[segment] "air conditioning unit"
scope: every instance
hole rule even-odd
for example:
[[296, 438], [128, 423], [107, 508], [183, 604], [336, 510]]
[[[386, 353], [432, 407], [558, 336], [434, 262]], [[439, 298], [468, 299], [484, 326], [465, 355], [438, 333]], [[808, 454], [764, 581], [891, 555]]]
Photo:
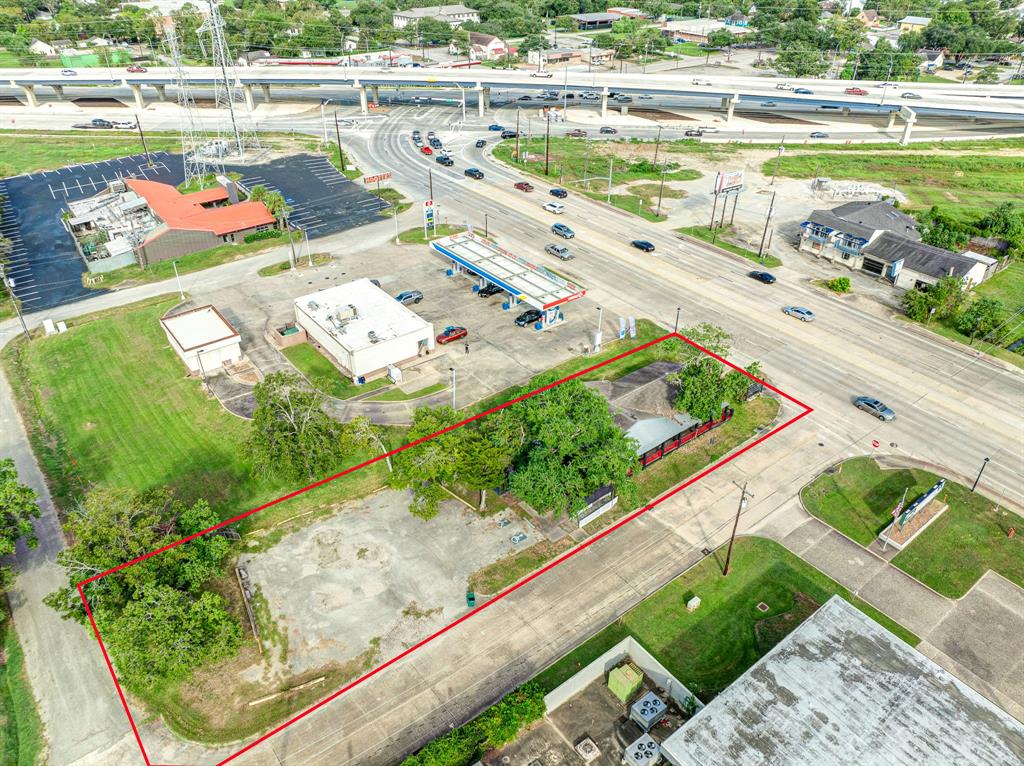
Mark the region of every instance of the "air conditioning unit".
[[659, 763], [661, 759], [660, 748], [658, 744], [650, 735], [645, 734], [626, 748], [622, 761], [625, 764], [644, 764], [648, 766]]
[[340, 324], [343, 324], [353, 319], [357, 318], [358, 314], [356, 307], [350, 303], [337, 308], [333, 315], [334, 320]]
[[597, 745], [590, 737], [586, 737], [575, 745], [575, 751], [580, 755], [584, 762], [588, 764], [600, 757], [601, 752]]
[[381, 341], [381, 340], [373, 330], [369, 330], [367, 334], [369, 340], [371, 344], [375, 344]]

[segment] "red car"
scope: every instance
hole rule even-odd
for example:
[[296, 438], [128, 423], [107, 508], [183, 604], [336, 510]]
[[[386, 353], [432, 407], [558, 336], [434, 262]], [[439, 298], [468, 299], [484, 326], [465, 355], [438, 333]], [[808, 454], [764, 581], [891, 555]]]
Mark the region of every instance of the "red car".
[[565, 133], [566, 137], [574, 137], [583, 138], [587, 137], [587, 131], [580, 129], [573, 129]]
[[514, 184], [514, 188], [526, 192], [533, 192], [534, 188], [531, 183], [525, 182], [518, 182]]
[[455, 326], [450, 326], [445, 328], [443, 332], [436, 336], [436, 340], [437, 344], [442, 345], [467, 337], [468, 333], [465, 327]]
[[431, 147], [427, 146], [424, 146], [420, 148], [421, 153], [425, 155], [432, 155], [433, 151]]
[[127, 72], [132, 73], [144, 73], [148, 70], [146, 68], [138, 65], [132, 65], [127, 68]]
[[856, 87], [846, 88], [844, 92], [847, 95], [851, 95], [864, 96], [868, 95], [868, 91], [864, 89]]

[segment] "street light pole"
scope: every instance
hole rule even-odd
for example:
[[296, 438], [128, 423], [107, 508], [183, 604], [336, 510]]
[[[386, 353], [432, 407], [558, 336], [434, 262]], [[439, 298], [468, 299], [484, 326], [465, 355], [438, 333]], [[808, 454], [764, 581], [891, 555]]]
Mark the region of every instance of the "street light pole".
[[776, 192], [773, 192], [772, 198], [770, 204], [766, 217], [764, 228], [758, 251], [758, 258], [763, 260], [763, 254], [766, 236], [767, 236], [769, 224], [773, 216], [774, 203]]
[[172, 261], [172, 265], [177, 285], [179, 290], [179, 294], [180, 300], [184, 300], [185, 298], [181, 283], [179, 274], [177, 268], [177, 264], [176, 260]]
[[653, 164], [657, 166], [659, 153], [660, 146], [660, 142], [663, 126], [659, 126], [657, 135], [655, 152], [654, 157]]
[[488, 238], [488, 213], [486, 212], [484, 213], [485, 219], [485, 238]]
[[661, 171], [661, 178], [659, 190], [658, 202], [657, 206], [656, 217], [660, 217], [661, 213], [661, 208], [663, 192], [665, 180], [665, 176], [668, 170], [667, 168]]
[[20, 304], [13, 290], [15, 283], [14, 279], [6, 276], [4, 263], [0, 261], [0, 282], [5, 286], [18, 315], [24, 334], [27, 340], [31, 341], [31, 337], [22, 312]]
[[456, 373], [454, 367], [450, 367], [449, 370], [451, 374], [451, 404], [453, 411], [456, 409]]
[[741, 498], [737, 510], [728, 548], [726, 561], [724, 567], [723, 576], [728, 576], [730, 571], [732, 553], [740, 516], [742, 512], [747, 506], [747, 497], [753, 497], [753, 495], [747, 492], [747, 484], [745, 481], [742, 488]]
[[681, 307], [677, 307], [675, 323], [673, 332], [678, 334], [681, 312]]
[[983, 461], [982, 465], [976, 478], [972, 486], [971, 491], [974, 492], [987, 465], [990, 461], [990, 457], [985, 457]]

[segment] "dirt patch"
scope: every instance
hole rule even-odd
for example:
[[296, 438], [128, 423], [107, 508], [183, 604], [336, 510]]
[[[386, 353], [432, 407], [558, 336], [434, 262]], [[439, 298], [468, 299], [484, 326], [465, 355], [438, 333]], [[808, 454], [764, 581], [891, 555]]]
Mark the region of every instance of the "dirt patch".
[[800, 591], [794, 593], [794, 606], [789, 611], [766, 618], [755, 623], [754, 630], [759, 652], [763, 655], [777, 644], [819, 608], [819, 603]]
[[629, 110], [631, 115], [653, 120], [664, 122], [696, 122], [695, 118], [675, 113], [657, 109], [640, 109], [632, 108]]

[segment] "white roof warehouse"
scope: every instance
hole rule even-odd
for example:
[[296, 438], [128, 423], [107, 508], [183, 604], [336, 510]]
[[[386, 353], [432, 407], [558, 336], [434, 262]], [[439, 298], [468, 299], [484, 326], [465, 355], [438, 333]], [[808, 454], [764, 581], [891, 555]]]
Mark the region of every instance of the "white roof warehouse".
[[379, 377], [385, 374], [389, 365], [397, 366], [434, 348], [433, 326], [365, 278], [297, 298], [294, 303], [296, 323], [355, 380]]

